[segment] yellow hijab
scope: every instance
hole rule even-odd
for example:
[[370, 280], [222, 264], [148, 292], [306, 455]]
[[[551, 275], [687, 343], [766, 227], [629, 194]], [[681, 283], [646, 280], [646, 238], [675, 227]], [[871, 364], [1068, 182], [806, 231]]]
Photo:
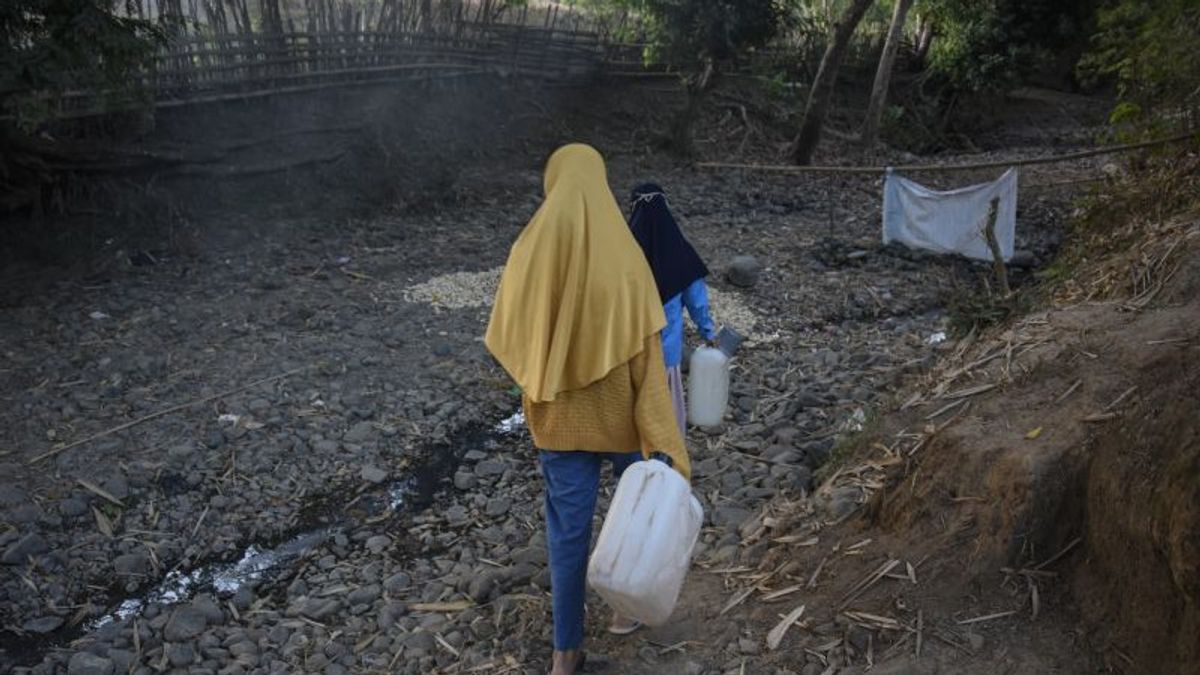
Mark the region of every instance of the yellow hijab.
[[544, 179], [545, 200], [513, 245], [500, 282], [485, 339], [486, 346], [534, 403], [553, 401], [559, 393], [585, 388], [643, 351], [646, 339], [665, 327], [665, 318], [652, 273], [609, 188], [603, 158], [593, 147], [572, 143], [557, 150], [547, 162]]

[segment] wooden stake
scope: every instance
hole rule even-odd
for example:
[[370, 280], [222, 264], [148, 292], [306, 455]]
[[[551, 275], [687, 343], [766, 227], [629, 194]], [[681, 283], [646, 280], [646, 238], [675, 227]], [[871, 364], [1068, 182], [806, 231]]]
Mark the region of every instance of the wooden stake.
[[994, 197], [990, 203], [985, 230], [985, 236], [993, 257], [993, 266], [997, 281], [1005, 298], [1011, 295], [1011, 290], [1008, 279], [1007, 270], [999, 244], [995, 234], [995, 226], [998, 214], [999, 197]]

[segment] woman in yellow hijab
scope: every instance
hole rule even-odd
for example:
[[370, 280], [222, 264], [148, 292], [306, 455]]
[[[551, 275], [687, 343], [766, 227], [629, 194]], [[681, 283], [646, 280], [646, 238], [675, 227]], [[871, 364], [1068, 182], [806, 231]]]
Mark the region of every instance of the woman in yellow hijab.
[[555, 648], [552, 675], [570, 675], [582, 668], [587, 558], [603, 460], [611, 460], [616, 478], [635, 460], [662, 455], [686, 478], [690, 478], [690, 465], [683, 439], [676, 424], [665, 372], [660, 336], [666, 321], [652, 273], [612, 194], [602, 156], [588, 145], [572, 144], [558, 149], [548, 160], [544, 179], [545, 201], [513, 245], [501, 280], [486, 337], [488, 349], [521, 387], [526, 420], [539, 454], [546, 490], [547, 535], [552, 588]]

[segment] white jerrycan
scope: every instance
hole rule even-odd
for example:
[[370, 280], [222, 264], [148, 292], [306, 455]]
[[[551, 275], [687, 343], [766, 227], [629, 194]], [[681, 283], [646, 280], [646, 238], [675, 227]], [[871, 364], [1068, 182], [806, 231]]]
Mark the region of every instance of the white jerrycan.
[[721, 425], [727, 407], [729, 392], [729, 357], [720, 349], [703, 346], [694, 350], [689, 363], [688, 386], [688, 417], [693, 425], [705, 427]]
[[664, 462], [651, 460], [634, 463], [624, 472], [611, 503], [588, 567], [588, 581], [592, 588], [616, 611], [650, 626], [662, 625], [670, 618], [680, 593], [703, 520], [703, 511], [686, 480]]

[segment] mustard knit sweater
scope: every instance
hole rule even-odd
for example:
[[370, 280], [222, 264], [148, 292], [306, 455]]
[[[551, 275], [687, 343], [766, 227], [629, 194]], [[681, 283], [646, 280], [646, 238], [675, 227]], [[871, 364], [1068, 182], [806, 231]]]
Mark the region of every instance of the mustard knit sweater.
[[640, 450], [647, 456], [654, 452], [661, 452], [671, 458], [676, 469], [690, 481], [691, 469], [686, 446], [677, 426], [664, 363], [660, 335], [656, 333], [646, 338], [643, 351], [627, 362], [613, 369], [603, 378], [582, 389], [560, 393], [554, 401], [534, 403], [526, 397], [523, 402], [527, 424], [537, 448], [556, 451], [585, 451], [623, 453]]

